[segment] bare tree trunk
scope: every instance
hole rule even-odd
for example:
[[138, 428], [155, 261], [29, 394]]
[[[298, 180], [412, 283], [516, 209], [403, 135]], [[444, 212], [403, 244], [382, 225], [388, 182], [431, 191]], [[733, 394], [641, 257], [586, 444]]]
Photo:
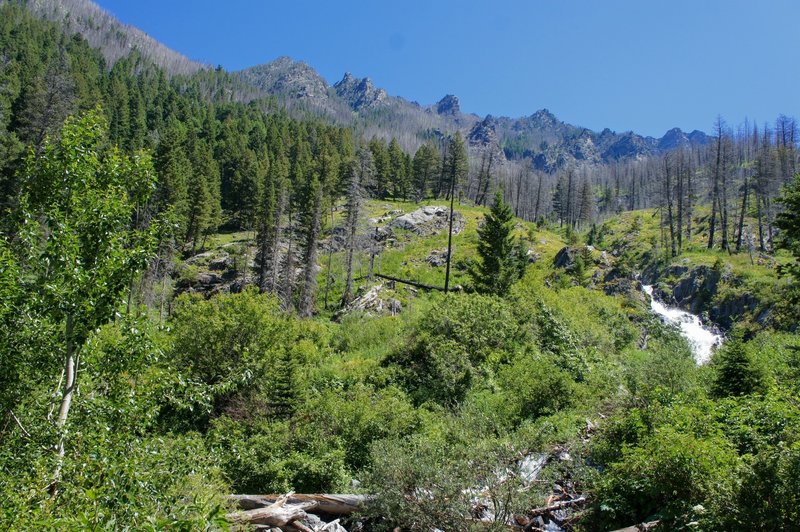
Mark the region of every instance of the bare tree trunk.
[[448, 242], [446, 266], [446, 270], [444, 292], [448, 293], [449, 289], [450, 273], [451, 268], [452, 248], [453, 224], [454, 216], [455, 177], [456, 179], [455, 173], [451, 176], [450, 191], [450, 206], [449, 219]]
[[307, 232], [306, 237], [304, 259], [305, 264], [303, 288], [300, 299], [299, 312], [301, 317], [310, 317], [314, 312], [317, 284], [317, 258], [318, 244], [317, 240], [320, 231], [322, 202], [322, 187], [320, 183], [314, 197], [313, 209], [310, 215], [310, 223], [306, 230]]
[[[328, 256], [326, 272], [326, 282], [324, 296], [324, 307], [326, 310], [329, 308], [328, 301], [330, 287], [333, 279], [332, 270], [333, 241], [332, 234], [328, 248]], [[330, 212], [331, 228], [333, 230], [334, 220], [334, 202], [331, 202]]]
[[678, 254], [682, 253], [683, 239], [684, 207], [684, 174], [686, 167], [686, 162], [684, 156], [684, 152], [680, 151], [678, 155], [677, 178], [677, 188], [676, 192], [677, 198], [677, 208], [676, 212], [677, 216], [677, 224], [676, 231]]
[[713, 248], [715, 235], [717, 211], [717, 205], [719, 197], [719, 178], [721, 163], [721, 146], [722, 142], [721, 135], [721, 124], [718, 129], [717, 150], [716, 161], [713, 180], [712, 195], [712, 211], [709, 226], [709, 231], [707, 247], [709, 249]]
[[744, 188], [742, 202], [741, 206], [735, 250], [737, 253], [740, 252], [743, 236], [744, 221], [746, 212], [749, 193], [749, 184], [748, 177], [745, 173], [745, 181], [743, 187]]
[[284, 268], [283, 304], [285, 309], [290, 309], [293, 305], [293, 298], [294, 272], [295, 266], [294, 262], [293, 245], [294, 237], [292, 223], [292, 212], [290, 208], [288, 215], [288, 224], [287, 228], [288, 236], [288, 244]]
[[669, 164], [669, 160], [665, 156], [665, 191], [667, 206], [667, 222], [669, 227], [670, 247], [670, 257], [676, 257], [676, 242], [674, 229], [673, 212], [672, 184]]
[[77, 359], [73, 337], [74, 327], [72, 314], [67, 314], [65, 332], [66, 346], [63, 375], [64, 377], [62, 395], [56, 425], [58, 440], [55, 448], [56, 454], [56, 463], [53, 474], [53, 480], [49, 487], [51, 497], [55, 497], [58, 492], [65, 453], [66, 425], [74, 394], [77, 377]]

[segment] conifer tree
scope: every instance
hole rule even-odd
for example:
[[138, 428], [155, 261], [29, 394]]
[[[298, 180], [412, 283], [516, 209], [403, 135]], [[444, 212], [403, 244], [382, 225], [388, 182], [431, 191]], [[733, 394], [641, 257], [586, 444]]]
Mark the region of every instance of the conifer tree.
[[400, 147], [397, 140], [393, 138], [389, 145], [388, 152], [390, 167], [390, 178], [392, 193], [396, 199], [407, 199], [410, 187], [406, 166], [406, 158], [405, 154]]
[[719, 397], [747, 395], [765, 390], [765, 375], [763, 370], [756, 362], [746, 348], [741, 339], [737, 338], [730, 341], [717, 356], [715, 362], [715, 379], [713, 385], [713, 393]]
[[581, 223], [585, 225], [592, 221], [594, 214], [594, 197], [591, 186], [588, 179], [585, 179], [582, 186], [580, 198], [579, 211], [579, 219]]
[[317, 260], [318, 240], [321, 228], [321, 222], [323, 187], [315, 175], [308, 184], [306, 194], [306, 204], [304, 216], [304, 225], [303, 229], [305, 241], [303, 258], [304, 262], [304, 275], [302, 291], [299, 306], [299, 314], [303, 317], [310, 317], [314, 312], [317, 284]]
[[556, 217], [559, 223], [559, 226], [563, 227], [563, 223], [565, 218], [565, 209], [569, 199], [566, 196], [566, 181], [563, 175], [558, 179], [555, 189], [553, 193], [552, 202], [553, 213]]
[[512, 234], [514, 226], [514, 218], [511, 206], [503, 200], [502, 192], [498, 190], [495, 195], [494, 201], [489, 212], [485, 216], [483, 225], [478, 229], [478, 254], [480, 258], [478, 264], [472, 267], [470, 271], [476, 290], [480, 292], [501, 295], [507, 294], [512, 284], [520, 278], [524, 272], [525, 262], [520, 250]]
[[372, 154], [375, 169], [373, 179], [370, 186], [373, 196], [382, 199], [386, 197], [389, 189], [391, 164], [389, 154], [384, 140], [376, 137], [369, 142], [369, 148]]
[[433, 179], [439, 174], [440, 157], [439, 150], [433, 145], [428, 143], [421, 146], [417, 151], [414, 156], [412, 165], [413, 169], [413, 179], [414, 193], [418, 201], [428, 196], [430, 188], [433, 184]]
[[156, 208], [160, 211], [171, 210], [179, 239], [186, 234], [189, 206], [189, 182], [191, 178], [192, 170], [191, 163], [187, 155], [185, 147], [186, 132], [184, 126], [176, 121], [172, 121], [166, 129], [155, 152], [154, 163], [159, 176], [159, 180], [155, 198]]

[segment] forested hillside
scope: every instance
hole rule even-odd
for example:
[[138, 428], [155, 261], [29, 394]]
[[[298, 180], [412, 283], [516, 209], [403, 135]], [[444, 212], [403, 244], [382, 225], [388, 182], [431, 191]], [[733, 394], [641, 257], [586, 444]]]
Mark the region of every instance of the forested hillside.
[[[782, 115], [774, 125], [747, 124], [733, 131], [720, 118], [711, 137], [674, 131], [636, 156], [603, 157], [621, 138], [572, 129], [544, 111], [520, 122], [463, 116], [451, 95], [429, 110], [429, 132], [412, 138], [404, 126], [424, 115], [401, 115], [409, 104], [351, 76], [290, 101], [279, 92], [305, 90], [311, 71], [288, 60], [241, 75], [188, 63], [148, 41], [122, 53], [130, 37], [104, 39], [115, 26], [89, 3], [69, 3], [83, 18], [54, 16], [51, 3], [0, 2], [0, 503], [0, 528], [10, 530], [188, 530], [265, 529], [295, 531], [615, 530], [640, 524], [643, 529], [792, 530], [800, 520], [800, 296], [800, 182], [795, 121]], [[691, 340], [653, 313], [643, 282], [662, 303], [691, 312], [723, 339], [706, 363], [698, 364]], [[595, 151], [584, 163], [550, 164], [566, 136]], [[302, 104], [303, 97], [338, 103], [323, 112]], [[274, 89], [253, 86], [247, 75], [268, 81]], [[352, 122], [340, 120], [355, 107], [360, 113]]]

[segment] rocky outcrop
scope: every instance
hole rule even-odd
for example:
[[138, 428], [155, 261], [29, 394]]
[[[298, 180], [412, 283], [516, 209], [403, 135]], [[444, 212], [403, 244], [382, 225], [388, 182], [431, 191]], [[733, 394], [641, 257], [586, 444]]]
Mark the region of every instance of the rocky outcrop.
[[272, 62], [243, 70], [239, 74], [247, 81], [270, 94], [276, 95], [293, 100], [303, 101], [315, 107], [325, 107], [328, 102], [328, 84], [312, 67], [301, 61], [295, 61], [288, 57], [281, 57]]
[[435, 105], [435, 110], [438, 115], [449, 116], [455, 117], [461, 114], [460, 105], [458, 97], [454, 95], [446, 95]]
[[701, 315], [723, 329], [729, 329], [738, 321], [749, 318], [763, 325], [770, 320], [770, 312], [756, 296], [748, 290], [740, 278], [734, 275], [730, 269], [703, 265], [691, 267], [686, 265], [673, 265], [661, 271], [649, 270], [645, 274], [648, 283], [657, 284], [657, 295], [661, 300], [694, 314]]
[[343, 79], [338, 82], [334, 85], [334, 89], [337, 95], [348, 103], [354, 110], [359, 111], [365, 109], [372, 109], [378, 107], [387, 100], [387, 94], [385, 90], [380, 88], [376, 89], [369, 78], [357, 79], [349, 72], [344, 75]]
[[[425, 206], [407, 214], [397, 217], [388, 224], [390, 228], [408, 230], [422, 236], [428, 236], [436, 234], [448, 228], [449, 222], [448, 216], [449, 212], [447, 208], [440, 206]], [[454, 212], [453, 234], [459, 234], [466, 224], [464, 218], [459, 212]]]
[[395, 315], [402, 311], [402, 305], [400, 301], [392, 296], [393, 292], [390, 287], [383, 283], [379, 283], [371, 287], [362, 287], [359, 291], [355, 299], [349, 303], [346, 307], [337, 313], [337, 319], [354, 312], [364, 312], [370, 314], [382, 314]]

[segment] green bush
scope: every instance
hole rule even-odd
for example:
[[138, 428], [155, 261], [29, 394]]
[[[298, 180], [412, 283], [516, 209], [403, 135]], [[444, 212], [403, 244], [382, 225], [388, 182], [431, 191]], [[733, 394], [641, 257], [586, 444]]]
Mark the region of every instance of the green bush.
[[[658, 429], [649, 437], [637, 445], [625, 450], [621, 460], [612, 464], [600, 482], [597, 491], [596, 522], [599, 529], [616, 528], [659, 518], [667, 526], [684, 525], [691, 521], [706, 522], [706, 528], [714, 529], [713, 517], [723, 515], [733, 506], [736, 479], [739, 473], [736, 453], [727, 441], [719, 437], [699, 438], [692, 434], [682, 433], [672, 427], [665, 426]], [[711, 516], [703, 516], [707, 510]]]

